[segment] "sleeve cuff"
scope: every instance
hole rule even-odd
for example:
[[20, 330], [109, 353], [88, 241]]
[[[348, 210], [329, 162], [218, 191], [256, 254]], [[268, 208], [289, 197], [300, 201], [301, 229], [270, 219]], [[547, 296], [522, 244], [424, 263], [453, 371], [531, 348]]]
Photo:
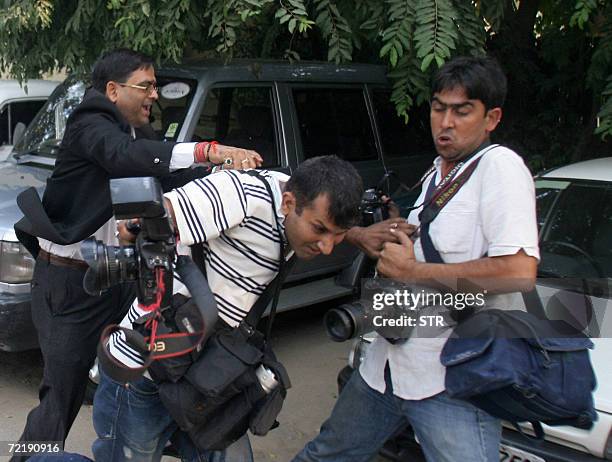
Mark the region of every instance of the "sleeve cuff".
[[179, 169], [186, 168], [190, 167], [194, 162], [194, 151], [196, 143], [194, 141], [189, 143], [178, 143], [173, 147], [169, 167], [171, 171]]
[[513, 245], [511, 246], [497, 245], [489, 247], [488, 251], [487, 256], [492, 257], [504, 256], [509, 255], [513, 255], [517, 253], [522, 250], [529, 256], [533, 257], [540, 261], [540, 256], [538, 247], [528, 246], [519, 246]]

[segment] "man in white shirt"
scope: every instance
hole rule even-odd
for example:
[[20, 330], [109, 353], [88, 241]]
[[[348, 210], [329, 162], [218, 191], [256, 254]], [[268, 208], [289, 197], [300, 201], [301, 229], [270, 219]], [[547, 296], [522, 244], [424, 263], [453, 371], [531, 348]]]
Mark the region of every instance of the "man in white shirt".
[[40, 404], [30, 412], [20, 441], [64, 441], [82, 403], [89, 369], [94, 361], [97, 341], [103, 328], [124, 316], [134, 295], [129, 286], [112, 287], [102, 295], [95, 297], [84, 293], [82, 282], [87, 266], [80, 253], [80, 242], [92, 235], [110, 245], [118, 245], [109, 191], [109, 178], [130, 176], [155, 176], [174, 184], [187, 182], [197, 174], [207, 174], [204, 168], [184, 170], [177, 173], [186, 177], [183, 181], [173, 172], [197, 164], [220, 164], [242, 168], [252, 168], [261, 165], [261, 158], [256, 152], [210, 143], [171, 143], [135, 137], [136, 131], [147, 126], [152, 106], [159, 97], [152, 58], [128, 49], [117, 49], [104, 54], [95, 65], [92, 74], [92, 88], [88, 89], [81, 104], [70, 115], [53, 172], [47, 183], [43, 199], [29, 209], [20, 204], [25, 216], [16, 226], [19, 238], [37, 256], [32, 283], [32, 318], [37, 331], [44, 362], [43, 378], [39, 391]]
[[[429, 176], [425, 178], [417, 209], [411, 212], [405, 225], [391, 220], [365, 228], [353, 228], [346, 239], [378, 259], [377, 268], [379, 275], [398, 281], [445, 281], [454, 285], [458, 279], [479, 279], [482, 290], [494, 295], [487, 302], [509, 309], [513, 293], [532, 289], [539, 257], [533, 180], [521, 158], [508, 148], [490, 145], [490, 135], [500, 122], [506, 91], [506, 80], [498, 64], [492, 59], [463, 57], [452, 60], [439, 70], [433, 82], [430, 119], [433, 139], [439, 155]], [[428, 461], [497, 461], [501, 430], [500, 421], [467, 402], [451, 398], [445, 392], [445, 369], [440, 362], [440, 352], [451, 330], [447, 327], [435, 338], [420, 338], [415, 332], [405, 343], [393, 344], [379, 336], [373, 342], [358, 372], [353, 375], [338, 399], [331, 416], [322, 426], [320, 434], [297, 455], [294, 461], [369, 461], [396, 431], [407, 425], [412, 426]], [[419, 215], [428, 200], [439, 198], [444, 186], [450, 184], [474, 163], [478, 162], [471, 176], [429, 224], [422, 223]], [[414, 243], [407, 235], [415, 230]]]

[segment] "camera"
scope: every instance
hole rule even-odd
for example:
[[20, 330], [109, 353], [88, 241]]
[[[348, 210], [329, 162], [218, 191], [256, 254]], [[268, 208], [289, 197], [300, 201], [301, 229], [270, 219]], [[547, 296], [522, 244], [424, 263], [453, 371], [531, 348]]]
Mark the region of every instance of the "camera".
[[382, 200], [383, 195], [381, 191], [372, 188], [364, 191], [360, 206], [360, 210], [362, 217], [362, 226], [369, 226], [377, 222], [383, 221], [389, 218], [389, 208], [386, 202]]
[[[343, 304], [335, 308], [328, 310], [324, 316], [324, 324], [328, 334], [332, 340], [339, 342], [345, 341], [375, 330], [374, 317], [379, 316], [386, 318], [398, 315], [398, 307], [389, 307], [380, 313], [372, 307], [372, 303], [366, 299], [364, 292], [375, 291], [387, 291], [393, 289], [388, 285], [393, 285], [391, 281], [386, 280], [372, 279], [364, 285], [361, 299], [350, 303]], [[367, 226], [388, 219], [389, 215], [388, 205], [383, 200], [383, 193], [375, 189], [367, 189], [363, 194], [360, 206], [360, 210], [362, 217], [362, 225]], [[373, 261], [362, 254], [360, 258], [360, 265], [354, 269], [356, 277], [350, 279], [357, 281], [362, 277], [372, 273], [375, 265]], [[396, 336], [397, 330], [375, 329], [391, 343], [398, 343], [403, 341], [404, 336]]]
[[137, 282], [137, 294], [139, 302], [146, 306], [159, 302], [162, 307], [169, 305], [172, 294], [172, 265], [175, 255], [175, 242], [174, 233], [164, 206], [162, 189], [158, 181], [150, 177], [110, 179], [111, 200], [115, 217], [119, 219], [140, 218], [140, 223], [135, 244], [124, 246], [109, 246], [90, 237], [81, 244], [81, 252], [85, 261], [89, 266], [84, 279], [84, 288], [90, 295], [98, 295], [106, 289], [114, 285], [127, 282]]

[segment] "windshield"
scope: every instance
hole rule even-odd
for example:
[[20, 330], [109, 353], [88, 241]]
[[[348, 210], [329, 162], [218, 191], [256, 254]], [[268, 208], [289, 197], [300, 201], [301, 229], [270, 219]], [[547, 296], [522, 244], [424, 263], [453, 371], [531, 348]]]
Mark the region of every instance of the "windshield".
[[[20, 142], [14, 147], [14, 152], [17, 157], [27, 154], [55, 158], [66, 127], [66, 122], [69, 116], [82, 100], [89, 83], [82, 79], [72, 75], [66, 79], [53, 93], [29, 126]], [[158, 76], [159, 98], [152, 107], [150, 119], [150, 126], [137, 131], [137, 137], [141, 134], [147, 138], [155, 138], [162, 140], [176, 141], [184, 122], [185, 116], [194, 96], [197, 82], [192, 80], [180, 79]], [[151, 127], [155, 133], [150, 132]]]
[[16, 144], [14, 151], [16, 155], [29, 154], [41, 155], [48, 157], [56, 157], [57, 149], [64, 133], [66, 121], [71, 112], [81, 101], [85, 92], [86, 84], [83, 80], [75, 77], [70, 77], [57, 87], [48, 100], [29, 126], [21, 140]]
[[536, 182], [539, 215], [541, 226], [540, 246], [541, 254], [540, 273], [544, 276], [571, 278], [612, 278], [612, 184], [605, 182], [585, 181], [541, 180]]

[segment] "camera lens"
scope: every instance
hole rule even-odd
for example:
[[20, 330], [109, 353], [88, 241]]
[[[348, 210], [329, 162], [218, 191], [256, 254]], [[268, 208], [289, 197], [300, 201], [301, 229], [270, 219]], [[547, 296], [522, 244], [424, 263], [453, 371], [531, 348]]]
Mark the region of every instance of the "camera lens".
[[90, 267], [86, 273], [84, 280], [84, 288], [86, 292], [92, 295], [99, 295], [100, 292], [116, 284], [123, 282], [136, 280], [138, 273], [137, 262], [134, 246], [106, 246], [100, 241], [91, 238], [84, 241], [81, 246], [81, 251], [83, 258]]
[[348, 313], [342, 309], [330, 309], [324, 316], [324, 323], [328, 334], [334, 342], [343, 342], [353, 337], [355, 329], [353, 321]]
[[339, 307], [329, 310], [324, 316], [324, 324], [328, 334], [332, 340], [339, 342], [345, 341], [367, 332], [371, 326], [368, 325], [368, 318], [366, 310], [360, 300], [356, 302], [340, 305]]

